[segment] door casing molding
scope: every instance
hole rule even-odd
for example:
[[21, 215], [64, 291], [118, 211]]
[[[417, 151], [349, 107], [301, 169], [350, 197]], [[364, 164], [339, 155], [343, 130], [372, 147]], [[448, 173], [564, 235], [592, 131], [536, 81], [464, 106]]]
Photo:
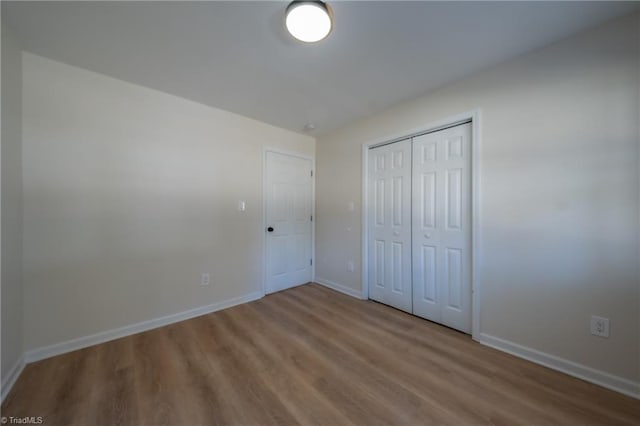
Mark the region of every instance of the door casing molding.
[[471, 217], [471, 287], [472, 295], [471, 300], [472, 338], [478, 342], [480, 338], [481, 286], [480, 267], [482, 263], [481, 252], [481, 152], [481, 110], [479, 108], [458, 114], [411, 129], [366, 142], [362, 144], [362, 202], [361, 206], [362, 240], [362, 271], [362, 299], [369, 299], [368, 270], [368, 220], [367, 216], [368, 204], [368, 152], [370, 148], [395, 142], [422, 134], [432, 132], [466, 122], [471, 121]]

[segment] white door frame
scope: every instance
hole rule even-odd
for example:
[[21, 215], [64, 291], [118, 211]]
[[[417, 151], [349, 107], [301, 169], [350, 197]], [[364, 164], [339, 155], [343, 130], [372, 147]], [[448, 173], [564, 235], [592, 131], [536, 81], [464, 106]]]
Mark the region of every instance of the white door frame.
[[315, 231], [316, 227], [315, 200], [316, 164], [315, 156], [303, 154], [296, 152], [270, 147], [263, 147], [262, 172], [263, 189], [262, 190], [262, 246], [263, 250], [262, 269], [262, 274], [261, 293], [264, 298], [266, 294], [267, 268], [267, 240], [266, 236], [267, 220], [267, 155], [269, 152], [310, 160], [313, 173], [311, 184], [311, 213], [312, 217], [311, 232], [311, 257], [312, 261], [311, 270], [311, 282], [315, 281], [315, 270], [316, 266], [315, 257]]
[[367, 218], [368, 194], [368, 152], [370, 148], [380, 145], [391, 143], [422, 134], [432, 132], [471, 120], [472, 125], [471, 146], [471, 164], [472, 174], [471, 195], [472, 199], [471, 206], [472, 210], [471, 231], [471, 253], [472, 325], [472, 338], [478, 342], [480, 333], [481, 287], [480, 273], [481, 257], [480, 245], [481, 237], [480, 228], [481, 196], [481, 159], [480, 155], [481, 149], [481, 111], [479, 108], [474, 110], [454, 115], [438, 121], [426, 124], [420, 127], [397, 133], [362, 144], [362, 206], [361, 210], [362, 216], [362, 299], [369, 299], [368, 260], [368, 222]]

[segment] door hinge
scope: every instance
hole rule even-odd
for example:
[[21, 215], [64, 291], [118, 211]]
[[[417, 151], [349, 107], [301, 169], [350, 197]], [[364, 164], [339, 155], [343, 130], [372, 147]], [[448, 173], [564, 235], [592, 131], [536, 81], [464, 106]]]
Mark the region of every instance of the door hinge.
[[312, 260], [311, 258], [310, 260], [310, 265], [312, 266], [313, 265]]
[[311, 221], [313, 221], [313, 215], [311, 215], [310, 218]]
[[313, 170], [310, 171], [310, 176], [313, 177]]

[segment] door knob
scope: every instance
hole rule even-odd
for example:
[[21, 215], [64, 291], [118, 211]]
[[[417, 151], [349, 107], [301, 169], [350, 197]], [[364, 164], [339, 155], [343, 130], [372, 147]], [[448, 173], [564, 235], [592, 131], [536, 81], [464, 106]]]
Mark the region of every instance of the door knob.
[[395, 231], [393, 232], [394, 236], [399, 236], [400, 234], [400, 232], [399, 231]]
[[268, 227], [267, 230], [269, 232], [273, 232], [274, 230], [274, 228], [272, 227]]
[[424, 237], [428, 239], [431, 238], [431, 234], [427, 233], [428, 234], [424, 234]]

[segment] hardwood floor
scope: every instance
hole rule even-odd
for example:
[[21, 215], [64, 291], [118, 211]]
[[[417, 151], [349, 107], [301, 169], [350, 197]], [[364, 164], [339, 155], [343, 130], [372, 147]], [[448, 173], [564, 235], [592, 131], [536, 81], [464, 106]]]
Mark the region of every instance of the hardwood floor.
[[46, 425], [88, 425], [321, 424], [329, 425], [424, 424], [587, 425], [640, 424], [640, 401], [630, 398], [475, 343], [465, 335], [373, 302], [356, 300], [313, 283], [271, 295], [261, 300], [28, 365], [2, 406], [2, 416], [42, 416]]

